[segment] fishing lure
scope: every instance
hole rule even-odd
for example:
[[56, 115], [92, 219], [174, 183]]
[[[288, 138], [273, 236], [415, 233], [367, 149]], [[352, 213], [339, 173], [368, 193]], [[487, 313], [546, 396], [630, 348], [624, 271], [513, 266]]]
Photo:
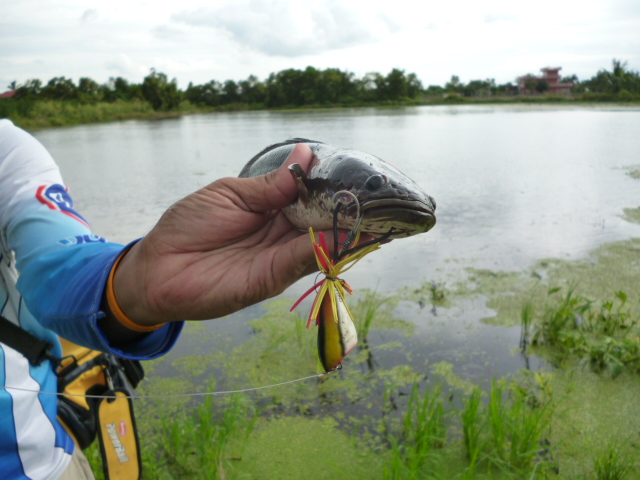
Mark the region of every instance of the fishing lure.
[[318, 336], [318, 351], [321, 363], [326, 372], [341, 368], [341, 361], [357, 346], [357, 331], [352, 314], [346, 303], [346, 293], [352, 294], [353, 290], [349, 284], [338, 276], [351, 268], [366, 255], [380, 248], [382, 242], [392, 236], [393, 228], [386, 234], [371, 241], [358, 244], [360, 236], [359, 230], [362, 219], [358, 201], [353, 194], [347, 191], [339, 191], [332, 198], [345, 194], [351, 196], [357, 207], [356, 221], [354, 227], [338, 241], [338, 216], [343, 203], [338, 202], [334, 211], [334, 250], [331, 256], [324, 232], [319, 232], [317, 241], [312, 227], [309, 231], [319, 269], [325, 278], [309, 289], [292, 307], [291, 312], [312, 292], [317, 291], [307, 323], [307, 329], [314, 323], [319, 327]]

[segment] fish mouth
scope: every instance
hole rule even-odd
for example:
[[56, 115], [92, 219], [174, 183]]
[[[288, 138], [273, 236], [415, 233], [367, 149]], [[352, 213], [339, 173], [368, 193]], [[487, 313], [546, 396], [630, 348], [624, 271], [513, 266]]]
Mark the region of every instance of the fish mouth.
[[437, 223], [433, 207], [423, 201], [417, 200], [406, 200], [394, 198], [371, 200], [361, 204], [361, 211], [364, 229], [376, 233], [387, 233], [392, 226], [394, 230], [392, 237], [409, 236], [429, 231]]

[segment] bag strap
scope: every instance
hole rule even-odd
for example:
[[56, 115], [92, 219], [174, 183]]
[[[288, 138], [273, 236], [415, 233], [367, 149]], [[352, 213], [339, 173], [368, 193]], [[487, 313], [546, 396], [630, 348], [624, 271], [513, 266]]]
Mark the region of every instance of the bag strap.
[[52, 343], [41, 339], [24, 330], [9, 320], [0, 315], [0, 342], [5, 344], [24, 355], [32, 365], [38, 366], [45, 360], [51, 360], [56, 366], [60, 360], [50, 353], [53, 347]]

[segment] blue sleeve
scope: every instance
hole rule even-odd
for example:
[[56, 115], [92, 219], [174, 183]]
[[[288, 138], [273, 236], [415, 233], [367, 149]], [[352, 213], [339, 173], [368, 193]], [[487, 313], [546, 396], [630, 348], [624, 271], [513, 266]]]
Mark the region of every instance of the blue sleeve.
[[175, 343], [183, 326], [183, 322], [172, 322], [121, 349], [113, 347], [98, 325], [98, 320], [106, 315], [100, 309], [108, 276], [114, 263], [125, 247], [92, 234], [84, 218], [74, 210], [72, 199], [63, 185], [55, 162], [41, 145], [31, 135], [0, 119], [0, 240], [15, 256], [17, 269], [20, 273], [17, 286], [29, 310], [42, 325], [74, 343], [133, 359], [148, 359], [155, 358], [168, 352]]
[[167, 353], [176, 342], [184, 322], [171, 322], [160, 329], [145, 335], [142, 339], [127, 346], [126, 350], [114, 348], [98, 326], [98, 320], [105, 315], [100, 309], [103, 294], [110, 271], [115, 261], [124, 249], [122, 245], [95, 240], [87, 243], [83, 243], [52, 250], [39, 256], [22, 268], [17, 263], [21, 272], [18, 282], [18, 288], [21, 292], [30, 311], [47, 328], [53, 330], [66, 339], [93, 349], [112, 352], [118, 355], [134, 359], [151, 359]]

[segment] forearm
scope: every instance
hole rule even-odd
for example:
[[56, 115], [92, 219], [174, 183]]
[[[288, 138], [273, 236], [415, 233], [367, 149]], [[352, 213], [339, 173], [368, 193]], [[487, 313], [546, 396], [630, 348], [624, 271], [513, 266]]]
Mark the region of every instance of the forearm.
[[[20, 273], [17, 287], [29, 310], [41, 325], [74, 342], [97, 350], [110, 350], [115, 353], [137, 358], [152, 358], [166, 352], [174, 344], [181, 326], [176, 324], [173, 328], [140, 337], [132, 337], [123, 342], [128, 333], [113, 330], [109, 315], [105, 313], [102, 299], [109, 273], [124, 247], [93, 235], [86, 221], [73, 208], [73, 202], [64, 186], [55, 162], [41, 144], [31, 136], [5, 120], [0, 120], [0, 238], [4, 262], [15, 258], [17, 269]], [[119, 348], [126, 343], [127, 349]]]

